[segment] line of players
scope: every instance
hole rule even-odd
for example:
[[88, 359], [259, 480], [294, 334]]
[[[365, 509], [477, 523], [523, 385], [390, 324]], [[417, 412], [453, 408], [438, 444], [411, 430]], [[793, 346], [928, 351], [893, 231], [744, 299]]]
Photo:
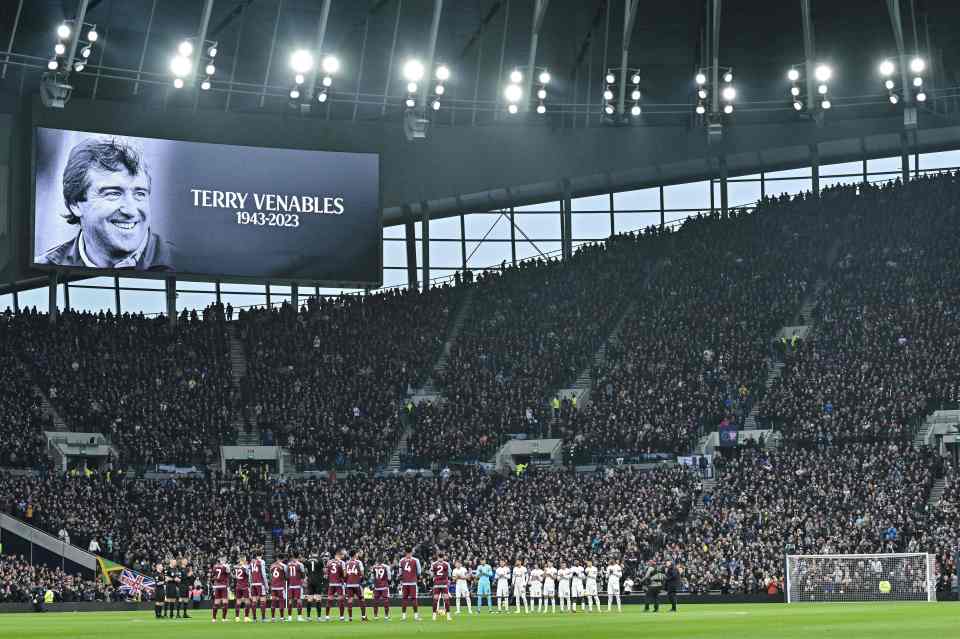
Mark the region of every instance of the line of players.
[[[364, 587], [369, 582], [373, 592], [373, 617], [378, 619], [380, 606], [384, 609], [384, 620], [390, 621], [390, 585], [393, 575], [392, 567], [383, 561], [373, 564], [368, 575], [361, 550], [348, 555], [340, 549], [331, 558], [328, 553], [305, 560], [299, 554], [287, 559], [280, 557], [268, 566], [260, 555], [230, 566], [224, 557], [209, 571], [213, 594], [212, 621], [216, 622], [219, 609], [222, 622], [227, 622], [231, 585], [235, 595], [234, 622], [256, 622], [293, 621], [293, 609], [297, 611], [296, 621], [311, 621], [312, 608], [316, 607], [318, 621], [330, 621], [330, 611], [336, 601], [340, 621], [353, 621], [353, 606], [359, 604], [362, 622], [368, 621]], [[503, 559], [495, 570], [485, 561], [470, 571], [458, 561], [453, 568], [440, 550], [428, 568], [432, 583], [432, 612], [434, 621], [441, 615], [452, 621], [450, 585], [454, 585], [456, 612], [461, 612], [461, 600], [465, 601], [468, 614], [473, 614], [469, 582], [476, 580], [477, 610], [479, 614], [484, 596], [492, 613], [492, 581], [496, 582], [497, 612], [508, 612], [512, 592], [517, 612], [557, 612], [558, 602], [560, 612], [592, 611], [595, 603], [598, 612], [602, 611], [599, 595], [600, 570], [589, 561], [582, 567], [576, 561], [569, 567], [563, 561], [557, 569], [550, 561], [542, 568], [535, 564], [529, 570], [520, 559], [512, 568]], [[424, 567], [409, 547], [398, 563], [402, 619], [407, 620], [407, 608], [412, 606], [414, 619], [419, 621], [418, 583]], [[621, 596], [622, 565], [612, 560], [604, 572], [607, 584], [607, 612], [615, 601], [618, 611], [622, 611]], [[326, 607], [322, 616], [323, 593], [324, 581], [326, 585]], [[269, 620], [266, 612], [268, 601], [271, 610]], [[302, 615], [306, 603], [307, 616]]]

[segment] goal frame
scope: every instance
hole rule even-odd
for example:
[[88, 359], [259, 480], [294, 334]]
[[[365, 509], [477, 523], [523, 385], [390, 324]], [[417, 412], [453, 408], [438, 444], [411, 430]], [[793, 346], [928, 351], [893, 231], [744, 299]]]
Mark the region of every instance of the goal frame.
[[[871, 553], [867, 554], [791, 554], [786, 556], [784, 565], [785, 583], [785, 593], [786, 603], [799, 603], [803, 602], [794, 596], [792, 579], [790, 567], [791, 560], [795, 561], [808, 558], [816, 560], [833, 559], [846, 559], [859, 560], [904, 558], [915, 557], [924, 559], [926, 579], [927, 602], [936, 602], [936, 579], [935, 570], [936, 564], [935, 555], [928, 553]], [[826, 602], [820, 601], [814, 603], [886, 603], [890, 600], [879, 599], [875, 600], [865, 600], [854, 602]]]

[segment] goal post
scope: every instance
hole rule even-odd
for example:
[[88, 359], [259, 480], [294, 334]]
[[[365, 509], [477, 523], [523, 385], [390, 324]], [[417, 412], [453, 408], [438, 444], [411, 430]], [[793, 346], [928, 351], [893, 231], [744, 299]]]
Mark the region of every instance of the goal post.
[[881, 554], [811, 555], [787, 555], [785, 589], [787, 603], [816, 602], [851, 602], [936, 601], [935, 556], [924, 553]]

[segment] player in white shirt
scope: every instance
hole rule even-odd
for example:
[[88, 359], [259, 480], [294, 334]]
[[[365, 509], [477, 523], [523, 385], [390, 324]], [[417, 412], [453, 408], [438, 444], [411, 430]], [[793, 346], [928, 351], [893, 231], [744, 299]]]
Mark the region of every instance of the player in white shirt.
[[598, 594], [599, 589], [598, 584], [599, 569], [588, 560], [586, 564], [585, 575], [586, 573], [586, 588], [585, 590], [588, 610], [592, 612], [595, 602], [598, 612], [601, 612], [601, 606]]
[[556, 587], [557, 569], [548, 561], [544, 570], [543, 603], [543, 612], [546, 612], [548, 603], [551, 608], [551, 612], [556, 613]]
[[527, 580], [528, 572], [522, 561], [517, 559], [513, 571], [513, 586], [516, 609], [515, 614], [521, 613], [521, 601], [523, 602], [524, 612], [530, 613], [527, 595]]
[[495, 575], [497, 582], [496, 594], [498, 607], [498, 611], [508, 611], [509, 599], [509, 582], [511, 571], [507, 564], [506, 560], [500, 560], [500, 566], [495, 570]]
[[617, 605], [618, 612], [622, 612], [621, 599], [621, 589], [620, 582], [623, 570], [619, 563], [615, 559], [611, 559], [606, 569], [608, 605], [606, 610], [610, 612], [612, 602], [615, 597]]
[[572, 570], [568, 568], [565, 562], [561, 561], [560, 568], [558, 572], [559, 581], [558, 594], [560, 611], [564, 612], [569, 609], [572, 613], [576, 611], [572, 608], [571, 595], [571, 584]]
[[575, 613], [578, 602], [582, 610], [586, 609], [583, 601], [584, 589], [583, 583], [584, 571], [583, 567], [578, 564], [580, 563], [575, 560], [572, 567], [571, 594], [573, 610]]
[[473, 614], [469, 589], [468, 583], [469, 575], [469, 571], [463, 566], [461, 562], [457, 561], [451, 575], [455, 581], [456, 614], [460, 614], [461, 610], [461, 597], [466, 600], [466, 605], [468, 610], [468, 614]]
[[543, 590], [544, 570], [540, 569], [535, 563], [529, 574], [529, 592], [534, 612], [543, 612], [542, 607], [542, 596]]

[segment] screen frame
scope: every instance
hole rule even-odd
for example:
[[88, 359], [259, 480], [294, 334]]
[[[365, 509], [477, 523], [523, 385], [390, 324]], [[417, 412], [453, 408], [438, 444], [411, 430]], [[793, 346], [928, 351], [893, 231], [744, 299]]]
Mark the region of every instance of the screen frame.
[[[179, 280], [244, 284], [278, 285], [295, 284], [326, 288], [368, 290], [383, 288], [383, 154], [376, 151], [365, 151], [321, 149], [302, 149], [252, 144], [234, 144], [225, 141], [215, 142], [204, 140], [174, 137], [158, 137], [133, 133], [97, 130], [96, 126], [85, 130], [40, 124], [35, 121], [31, 125], [30, 138], [30, 154], [29, 219], [28, 238], [29, 254], [27, 260], [28, 268], [47, 273], [62, 273], [71, 276], [137, 278], [159, 280]], [[354, 280], [322, 280], [302, 278], [273, 278], [258, 276], [240, 276], [223, 273], [216, 275], [178, 271], [166, 273], [130, 269], [75, 267], [35, 263], [36, 221], [37, 142], [39, 129], [45, 129], [107, 135], [114, 135], [147, 139], [229, 146], [237, 148], [252, 148], [311, 151], [323, 153], [351, 153], [361, 155], [374, 155], [377, 159], [377, 230], [378, 236], [377, 267], [378, 279], [374, 281]]]

